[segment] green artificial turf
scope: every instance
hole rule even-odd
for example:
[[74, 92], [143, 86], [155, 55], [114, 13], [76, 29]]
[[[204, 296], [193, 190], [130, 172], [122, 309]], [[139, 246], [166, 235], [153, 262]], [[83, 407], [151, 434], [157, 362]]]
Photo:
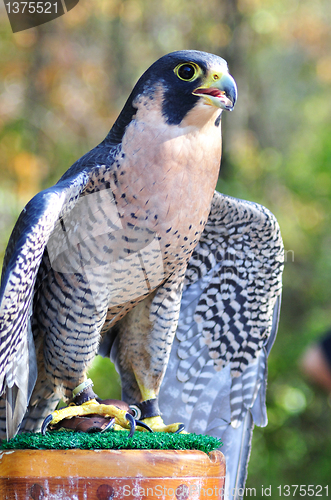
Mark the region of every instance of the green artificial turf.
[[47, 432], [45, 436], [40, 433], [22, 433], [7, 441], [2, 441], [0, 448], [5, 449], [110, 449], [154, 449], [199, 450], [207, 453], [218, 448], [222, 445], [221, 441], [213, 437], [205, 435], [156, 433], [137, 432], [129, 439], [129, 431], [115, 431], [111, 430], [103, 433], [91, 433], [60, 431]]

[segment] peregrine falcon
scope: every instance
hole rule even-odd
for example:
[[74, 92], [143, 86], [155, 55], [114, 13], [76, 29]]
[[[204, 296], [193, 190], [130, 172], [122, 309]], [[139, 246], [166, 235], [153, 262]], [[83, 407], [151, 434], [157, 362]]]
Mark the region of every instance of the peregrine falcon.
[[4, 417], [0, 429], [11, 437], [18, 431], [39, 430], [43, 421], [55, 408], [59, 399], [69, 400], [75, 388], [86, 382], [86, 373], [97, 352], [110, 356], [120, 374], [123, 400], [134, 407], [138, 417], [156, 431], [175, 432], [182, 429], [180, 423], [170, 423], [174, 419], [185, 423], [188, 431], [227, 429], [245, 428], [244, 437], [232, 437], [241, 450], [245, 439], [245, 452], [240, 467], [245, 469], [253, 420], [261, 425], [266, 423], [264, 400], [267, 356], [276, 333], [281, 285], [283, 249], [278, 225], [273, 215], [259, 205], [227, 197], [215, 192], [221, 157], [221, 116], [223, 110], [233, 110], [238, 90], [223, 58], [199, 51], [177, 51], [160, 58], [140, 78], [106, 138], [69, 168], [56, 185], [36, 195], [23, 210], [12, 233], [5, 255], [0, 292], [0, 391]]

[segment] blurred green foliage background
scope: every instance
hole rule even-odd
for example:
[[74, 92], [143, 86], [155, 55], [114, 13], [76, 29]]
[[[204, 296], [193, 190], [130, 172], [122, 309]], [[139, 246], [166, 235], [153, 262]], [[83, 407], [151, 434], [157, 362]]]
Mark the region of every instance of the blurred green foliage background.
[[[0, 5], [0, 254], [2, 258], [12, 227], [21, 209], [36, 192], [52, 184], [81, 155], [101, 141], [107, 133], [137, 79], [152, 62], [167, 52], [180, 49], [196, 49], [216, 53], [227, 59], [232, 74], [238, 82], [239, 100], [233, 113], [225, 113], [223, 120], [223, 160], [218, 189], [225, 193], [264, 204], [277, 216], [281, 227], [286, 251], [283, 302], [279, 333], [269, 361], [268, 407], [269, 425], [264, 429], [255, 429], [247, 486], [256, 489], [256, 498], [261, 497], [261, 486], [272, 486], [272, 498], [279, 498], [277, 486], [287, 484], [319, 484], [326, 486], [330, 481], [331, 459], [331, 415], [330, 400], [319, 388], [311, 386], [303, 377], [298, 367], [298, 360], [307, 346], [331, 326], [331, 68], [331, 4], [328, 0], [81, 0], [79, 4], [66, 15], [40, 27], [12, 34], [2, 1]], [[119, 397], [119, 384], [110, 360], [98, 360], [90, 371], [100, 396]]]

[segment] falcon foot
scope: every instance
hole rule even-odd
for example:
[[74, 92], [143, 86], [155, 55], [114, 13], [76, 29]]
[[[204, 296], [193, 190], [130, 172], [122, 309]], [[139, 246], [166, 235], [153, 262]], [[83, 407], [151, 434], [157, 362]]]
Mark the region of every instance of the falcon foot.
[[129, 437], [133, 436], [137, 426], [146, 430], [153, 432], [151, 428], [145, 423], [141, 421], [136, 417], [134, 412], [124, 401], [116, 400], [100, 400], [92, 389], [93, 382], [89, 379], [78, 386], [73, 392], [73, 401], [67, 407], [56, 410], [45, 418], [41, 428], [41, 432], [44, 436], [49, 426], [50, 430], [57, 430], [62, 428], [72, 430], [84, 432], [103, 432], [111, 428], [117, 430], [130, 429]]
[[160, 432], [171, 433], [176, 434], [186, 432], [184, 431], [185, 427], [184, 424], [180, 423], [175, 423], [167, 425], [165, 424], [160, 416], [155, 416], [153, 417], [145, 418], [144, 421], [153, 431], [154, 432]]
[[[51, 426], [50, 430], [58, 430], [62, 429], [88, 433], [103, 432], [113, 427], [115, 423], [115, 418], [110, 418], [112, 419], [102, 417], [95, 415], [83, 417], [79, 416], [70, 418], [65, 418], [57, 423]], [[44, 436], [47, 429], [53, 418], [52, 413], [43, 422], [41, 431]]]
[[[151, 428], [145, 423], [135, 419], [129, 412], [118, 407], [112, 404], [100, 404], [94, 399], [77, 406], [73, 404], [67, 407], [55, 411], [51, 414], [47, 416], [42, 425], [41, 432], [44, 435], [49, 426], [51, 430], [63, 428], [88, 432], [104, 431], [112, 427], [117, 430], [130, 429], [129, 437], [133, 436], [137, 426], [144, 428], [153, 433]], [[89, 423], [85, 421], [80, 417], [88, 417], [93, 417]], [[72, 423], [65, 421], [74, 419]], [[101, 421], [96, 416], [103, 417]]]
[[154, 432], [161, 432], [177, 434], [178, 433], [185, 433], [184, 428], [186, 427], [181, 423], [177, 423], [166, 425], [161, 417], [161, 413], [158, 404], [158, 397], [153, 397], [155, 398], [147, 399], [134, 405], [130, 405], [130, 408], [134, 413], [135, 418], [138, 418], [148, 425]]

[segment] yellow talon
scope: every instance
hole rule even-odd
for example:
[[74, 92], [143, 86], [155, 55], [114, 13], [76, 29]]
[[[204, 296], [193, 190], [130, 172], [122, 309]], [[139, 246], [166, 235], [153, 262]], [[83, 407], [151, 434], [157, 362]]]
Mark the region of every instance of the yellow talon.
[[[179, 430], [182, 425], [181, 423], [175, 423], [167, 425], [163, 422], [163, 419], [159, 416], [155, 416], [153, 417], [149, 417], [144, 419], [143, 422], [145, 423], [155, 432], [175, 433]], [[186, 432], [182, 430], [180, 433]]]
[[84, 403], [79, 406], [71, 405], [65, 408], [59, 410], [55, 410], [52, 414], [52, 419], [50, 423], [51, 425], [55, 425], [59, 422], [65, 418], [71, 418], [77, 416], [84, 416], [92, 414], [100, 415], [106, 417], [110, 417], [115, 418], [115, 422], [122, 427], [126, 428], [130, 427], [129, 423], [126, 417], [127, 412], [116, 407], [112, 405], [99, 404], [94, 398]]

